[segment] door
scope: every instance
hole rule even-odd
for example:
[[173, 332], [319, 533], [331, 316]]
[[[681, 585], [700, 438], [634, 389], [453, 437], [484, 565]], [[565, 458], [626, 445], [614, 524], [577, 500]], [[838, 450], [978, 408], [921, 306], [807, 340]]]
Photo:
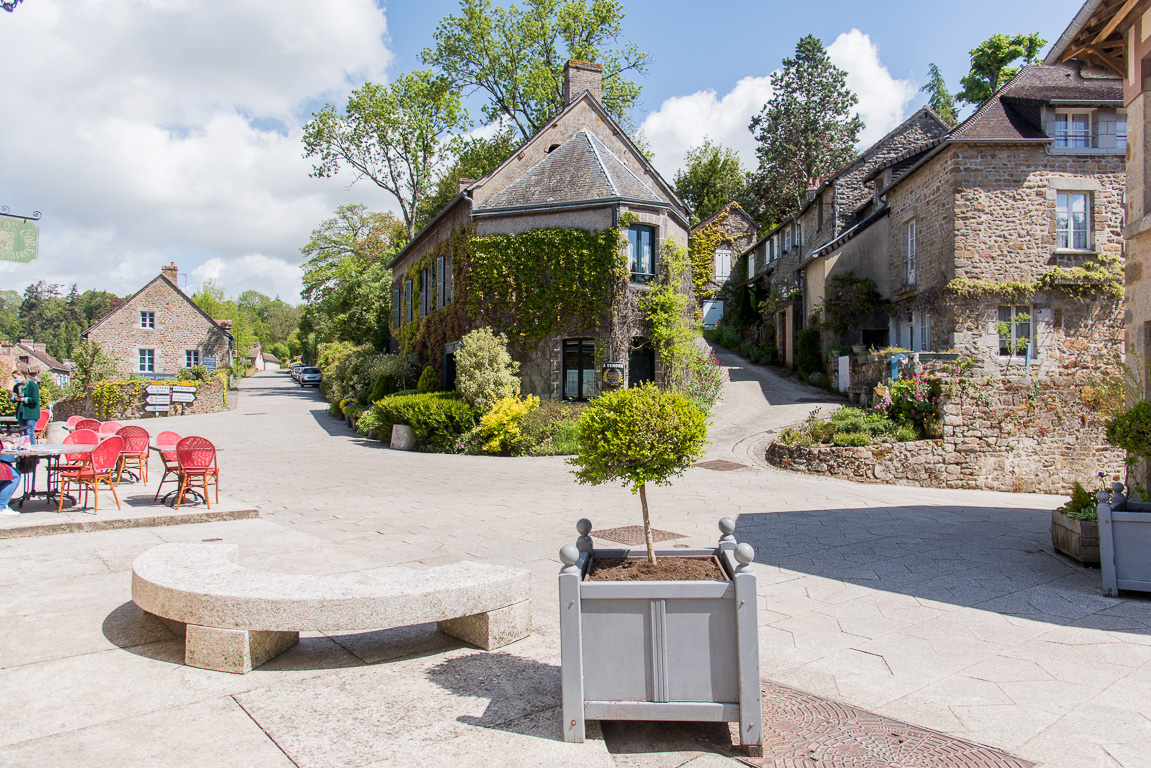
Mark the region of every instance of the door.
[[630, 352], [628, 366], [628, 376], [629, 386], [637, 386], [643, 382], [655, 382], [655, 360], [654, 349], [642, 340], [636, 340], [636, 344]]

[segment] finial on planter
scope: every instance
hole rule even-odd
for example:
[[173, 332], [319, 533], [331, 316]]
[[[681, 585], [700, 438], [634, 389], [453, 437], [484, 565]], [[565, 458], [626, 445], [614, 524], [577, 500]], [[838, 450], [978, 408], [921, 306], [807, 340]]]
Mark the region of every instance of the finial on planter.
[[577, 531], [580, 535], [576, 544], [577, 549], [582, 552], [584, 551], [591, 552], [593, 549], [593, 543], [589, 534], [593, 527], [592, 522], [586, 518], [582, 518], [577, 521], [576, 527]]
[[1109, 501], [1110, 495], [1107, 490], [1101, 490], [1096, 493], [1096, 497], [1097, 501], [1101, 503]]
[[754, 561], [755, 555], [753, 547], [749, 544], [745, 542], [737, 545], [734, 550], [734, 557], [740, 565], [740, 570], [750, 567]]
[[1123, 493], [1125, 489], [1124, 483], [1116, 481], [1111, 484], [1111, 488], [1112, 492], [1117, 493]]
[[579, 559], [581, 554], [579, 549], [574, 545], [568, 544], [560, 548], [559, 557], [566, 570], [575, 566]]
[[734, 522], [731, 518], [725, 517], [719, 520], [719, 528], [722, 534], [719, 540], [719, 550], [724, 550], [733, 549], [737, 543], [733, 533], [736, 527]]

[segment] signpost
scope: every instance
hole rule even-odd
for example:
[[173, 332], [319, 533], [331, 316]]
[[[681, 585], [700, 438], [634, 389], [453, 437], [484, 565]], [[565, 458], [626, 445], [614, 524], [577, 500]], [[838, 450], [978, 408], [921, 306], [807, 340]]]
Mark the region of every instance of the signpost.
[[176, 403], [191, 403], [195, 401], [196, 397], [194, 393], [176, 392], [171, 395], [171, 402]]
[[146, 403], [150, 405], [169, 405], [172, 401], [170, 396], [166, 395], [149, 395], [146, 399]]
[[0, 218], [0, 261], [23, 263], [29, 263], [35, 260], [38, 254], [38, 226], [28, 221], [18, 221], [6, 218]]
[[172, 392], [179, 393], [191, 393], [195, 394], [198, 388], [194, 386], [182, 385], [175, 385], [171, 387]]
[[171, 407], [168, 403], [163, 405], [145, 405], [145, 411], [150, 412], [167, 412], [171, 410]]
[[203, 357], [203, 363], [209, 371], [215, 371], [217, 367], [217, 358], [213, 356]]
[[168, 385], [148, 385], [145, 389], [146, 393], [150, 395], [168, 395], [172, 391], [172, 387]]

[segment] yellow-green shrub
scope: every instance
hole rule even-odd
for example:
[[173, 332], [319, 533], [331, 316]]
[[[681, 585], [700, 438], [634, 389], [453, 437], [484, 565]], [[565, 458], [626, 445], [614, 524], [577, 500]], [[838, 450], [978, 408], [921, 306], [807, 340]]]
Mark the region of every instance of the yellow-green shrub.
[[514, 396], [504, 397], [495, 402], [490, 411], [482, 416], [480, 421], [481, 437], [484, 441], [483, 450], [490, 453], [508, 453], [519, 440], [522, 435], [520, 425], [525, 416], [539, 405], [539, 397], [530, 395], [522, 400]]

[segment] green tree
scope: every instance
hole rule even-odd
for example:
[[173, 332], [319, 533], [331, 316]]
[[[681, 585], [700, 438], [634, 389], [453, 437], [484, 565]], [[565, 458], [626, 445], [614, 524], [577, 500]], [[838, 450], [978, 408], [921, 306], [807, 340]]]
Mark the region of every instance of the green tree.
[[516, 135], [509, 127], [499, 131], [490, 138], [475, 137], [457, 142], [455, 160], [440, 176], [432, 193], [421, 202], [418, 209], [416, 227], [417, 231], [423, 227], [451, 201], [459, 192], [460, 179], [478, 180], [492, 171], [504, 160], [509, 157], [520, 143]]
[[116, 378], [116, 360], [96, 342], [83, 341], [75, 349], [72, 357], [75, 364], [70, 377], [70, 386], [74, 391], [83, 392], [94, 382]]
[[706, 419], [702, 411], [683, 394], [672, 390], [662, 390], [648, 382], [637, 387], [609, 392], [590, 402], [582, 411], [578, 425], [579, 453], [569, 461], [579, 483], [597, 485], [609, 482], [620, 481], [640, 496], [649, 563], [656, 563], [645, 484], [669, 485], [672, 477], [680, 475], [699, 458], [707, 441]]
[[969, 74], [961, 79], [962, 90], [955, 94], [955, 98], [962, 103], [978, 105], [990, 98], [999, 88], [1017, 74], [1019, 67], [1010, 66], [1022, 59], [1023, 64], [1031, 64], [1036, 60], [1040, 50], [1047, 42], [1036, 33], [1028, 35], [1013, 35], [995, 34], [970, 51], [971, 68]]
[[691, 211], [691, 222], [693, 226], [713, 215], [730, 202], [744, 196], [747, 188], [747, 175], [735, 150], [723, 146], [705, 137], [703, 143], [688, 150], [684, 159], [684, 166], [675, 174], [674, 183], [675, 191]]
[[423, 62], [442, 71], [459, 89], [474, 88], [484, 92], [489, 99], [482, 112], [488, 121], [507, 120], [524, 140], [537, 133], [562, 107], [563, 64], [570, 58], [602, 64], [603, 68], [602, 104], [621, 125], [629, 127], [628, 113], [637, 101], [641, 87], [624, 78], [629, 72], [644, 73], [650, 57], [631, 42], [617, 46], [623, 36], [624, 11], [619, 0], [525, 0], [522, 6], [495, 7], [490, 0], [460, 0], [460, 15], [449, 15], [441, 21], [434, 34], [435, 45], [422, 51]]
[[415, 234], [416, 212], [421, 200], [428, 194], [435, 169], [442, 161], [445, 134], [462, 129], [466, 126], [466, 113], [461, 104], [459, 92], [448, 79], [425, 71], [402, 74], [387, 86], [366, 83], [351, 94], [343, 115], [330, 104], [325, 105], [304, 128], [305, 157], [317, 157], [311, 176], [328, 178], [345, 165], [351, 168], [361, 177], [366, 177], [397, 199], [409, 238]]
[[772, 96], [759, 115], [753, 117], [749, 126], [758, 141], [757, 154], [759, 165], [753, 179], [755, 190], [764, 203], [766, 213], [773, 221], [785, 219], [801, 207], [808, 185], [830, 175], [855, 157], [854, 147], [865, 124], [852, 110], [859, 98], [846, 86], [846, 73], [832, 64], [820, 40], [808, 34], [798, 42], [794, 58], [784, 58], [782, 68], [771, 75]]
[[931, 63], [929, 67], [930, 80], [919, 90], [928, 94], [928, 105], [950, 128], [958, 123], [958, 115], [953, 97], [947, 89], [945, 81], [936, 63]]
[[489, 328], [481, 328], [472, 331], [463, 337], [456, 353], [456, 389], [465, 400], [482, 412], [488, 411], [497, 400], [519, 396], [522, 382], [518, 376], [519, 363], [512, 360], [508, 352], [506, 335], [493, 333]]
[[351, 274], [361, 273], [374, 264], [388, 263], [407, 241], [405, 226], [389, 212], [372, 212], [360, 203], [338, 206], [333, 217], [324, 221], [311, 234], [310, 240], [300, 251], [307, 259], [303, 266], [303, 288], [301, 295], [307, 303], [318, 303], [337, 290]]

